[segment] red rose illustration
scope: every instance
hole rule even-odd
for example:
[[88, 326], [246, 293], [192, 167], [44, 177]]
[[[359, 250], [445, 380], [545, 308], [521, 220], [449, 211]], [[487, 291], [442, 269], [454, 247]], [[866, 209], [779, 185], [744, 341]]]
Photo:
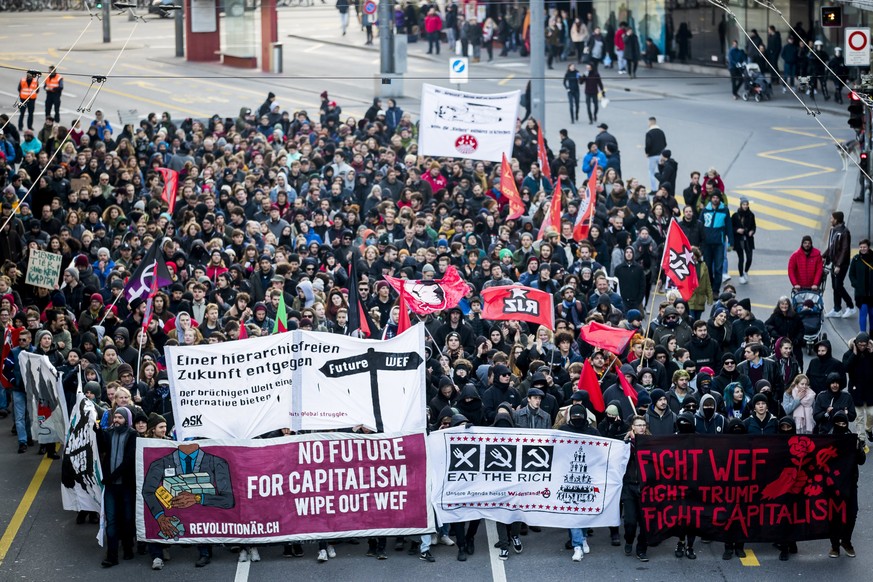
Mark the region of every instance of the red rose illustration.
[[803, 436], [794, 436], [789, 439], [789, 446], [791, 455], [797, 457], [803, 457], [815, 450], [815, 445], [813, 441], [807, 437]]

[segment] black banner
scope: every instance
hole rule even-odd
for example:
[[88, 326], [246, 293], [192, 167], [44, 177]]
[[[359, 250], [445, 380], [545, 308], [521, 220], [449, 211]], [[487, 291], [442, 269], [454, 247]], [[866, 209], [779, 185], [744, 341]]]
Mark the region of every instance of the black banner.
[[657, 542], [682, 533], [693, 533], [712, 541], [784, 542], [828, 538], [830, 524], [844, 522], [857, 508], [854, 457], [856, 436], [782, 436], [678, 435], [665, 437], [638, 437], [637, 456], [642, 479], [641, 498], [644, 525], [650, 542]]

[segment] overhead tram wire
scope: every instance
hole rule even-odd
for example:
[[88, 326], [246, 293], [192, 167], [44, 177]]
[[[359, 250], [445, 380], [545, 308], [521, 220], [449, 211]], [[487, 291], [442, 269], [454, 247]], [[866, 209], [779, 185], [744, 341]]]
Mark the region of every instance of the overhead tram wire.
[[[59, 69], [62, 63], [83, 37], [93, 22], [95, 15], [91, 15], [86, 25], [75, 41], [63, 55], [59, 61], [53, 66], [49, 74]], [[4, 131], [6, 127], [13, 119], [15, 113], [20, 111], [26, 104], [28, 100], [36, 98], [36, 93], [34, 93], [25, 100], [18, 103], [14, 108], [13, 113], [5, 123], [0, 127], [0, 131]], [[34, 69], [15, 69], [23, 72], [27, 72]]]
[[[858, 168], [862, 175], [868, 180], [873, 180], [866, 170], [862, 166], [859, 161], [855, 160], [845, 146], [842, 141], [837, 139], [820, 119], [820, 111], [817, 112], [810, 109], [793, 87], [788, 85], [780, 72], [774, 68], [774, 72], [779, 79], [806, 111], [809, 116], [812, 116], [833, 142], [839, 151]], [[735, 21], [736, 25], [761, 56], [766, 59], [765, 55], [755, 43], [747, 31], [742, 25], [737, 17], [722, 0], [706, 0], [712, 5], [723, 10], [727, 16], [732, 17]], [[866, 130], [870, 131], [870, 127]]]
[[[140, 22], [136, 21], [129, 35], [108, 71], [107, 75], [96, 75], [92, 77], [91, 83], [83, 96], [81, 103], [77, 109], [79, 114], [77, 118], [70, 127], [75, 127], [76, 123], [80, 122], [84, 115], [90, 111], [107, 80], [121, 58], [134, 34]], [[50, 157], [38, 176], [34, 179], [30, 187], [18, 203], [19, 205], [27, 199], [47, 170], [52, 166], [52, 162], [62, 150], [66, 143], [71, 137], [71, 132], [67, 132], [61, 142]], [[2, 232], [16, 215], [16, 212], [12, 212], [0, 228]], [[89, 99], [90, 93], [96, 84], [93, 94]]]

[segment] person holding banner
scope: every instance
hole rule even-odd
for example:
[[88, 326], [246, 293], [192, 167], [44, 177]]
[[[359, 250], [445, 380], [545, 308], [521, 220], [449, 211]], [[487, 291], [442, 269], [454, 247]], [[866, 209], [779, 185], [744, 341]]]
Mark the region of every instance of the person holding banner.
[[631, 446], [631, 455], [624, 475], [621, 500], [622, 504], [622, 515], [625, 532], [624, 537], [625, 541], [624, 552], [626, 556], [631, 556], [634, 552], [634, 540], [636, 536], [636, 556], [642, 562], [648, 562], [647, 550], [648, 546], [641, 503], [641, 475], [636, 453], [636, 437], [640, 435], [652, 436], [645, 416], [636, 415], [631, 418], [630, 429], [623, 440]]
[[[575, 434], [595, 436], [601, 436], [596, 428], [589, 426], [588, 419], [588, 413], [585, 407], [580, 404], [575, 404], [570, 407], [568, 415], [568, 422], [559, 428], [559, 430]], [[582, 561], [585, 553], [591, 552], [586, 539], [586, 531], [582, 528], [569, 528], [570, 542], [573, 548], [574, 553], [572, 559], [575, 562]]]
[[106, 540], [107, 554], [101, 564], [105, 569], [119, 564], [118, 552], [119, 542], [122, 547], [124, 560], [134, 559], [134, 510], [136, 445], [137, 433], [132, 427], [133, 413], [125, 406], [119, 406], [112, 412], [111, 427], [100, 430], [98, 442], [105, 484], [104, 497], [104, 508], [106, 519]]
[[[857, 485], [859, 476], [858, 466], [865, 464], [866, 458], [863, 441], [859, 438], [854, 441], [852, 452], [854, 459], [850, 481], [851, 485], [854, 489], [854, 494], [845, 495], [849, 505], [846, 510], [846, 517], [845, 521], [836, 520], [831, 524], [830, 533], [831, 548], [828, 554], [830, 558], [838, 558], [840, 554], [840, 548], [844, 549], [848, 557], [854, 558], [856, 554], [852, 542], [852, 537], [856, 522], [858, 509]], [[854, 435], [850, 428], [851, 417], [843, 410], [839, 410], [832, 416], [832, 426], [830, 434], [839, 435]]]

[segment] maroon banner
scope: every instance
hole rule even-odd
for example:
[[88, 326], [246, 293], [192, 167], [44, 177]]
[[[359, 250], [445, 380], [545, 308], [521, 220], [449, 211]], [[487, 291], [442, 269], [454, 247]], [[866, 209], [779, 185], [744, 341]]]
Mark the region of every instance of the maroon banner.
[[857, 511], [857, 469], [855, 456], [856, 436], [815, 436], [678, 435], [666, 437], [637, 437], [637, 460], [642, 478], [641, 501], [643, 521], [650, 542], [658, 542], [683, 533], [695, 534], [709, 540], [727, 542], [786, 542], [828, 538], [830, 525], [843, 523]]
[[153, 439], [138, 439], [137, 479], [141, 493], [137, 499], [137, 538], [148, 541], [190, 543], [260, 543], [343, 537], [406, 535], [433, 531], [433, 519], [428, 503], [428, 479], [425, 434], [369, 435], [325, 433], [271, 439], [230, 441], [214, 440], [175, 442]]
[[550, 329], [554, 328], [554, 317], [553, 298], [550, 293], [528, 287], [517, 285], [510, 286], [500, 286], [483, 289], [481, 295], [483, 302], [482, 318], [486, 320], [518, 320], [543, 325]]

